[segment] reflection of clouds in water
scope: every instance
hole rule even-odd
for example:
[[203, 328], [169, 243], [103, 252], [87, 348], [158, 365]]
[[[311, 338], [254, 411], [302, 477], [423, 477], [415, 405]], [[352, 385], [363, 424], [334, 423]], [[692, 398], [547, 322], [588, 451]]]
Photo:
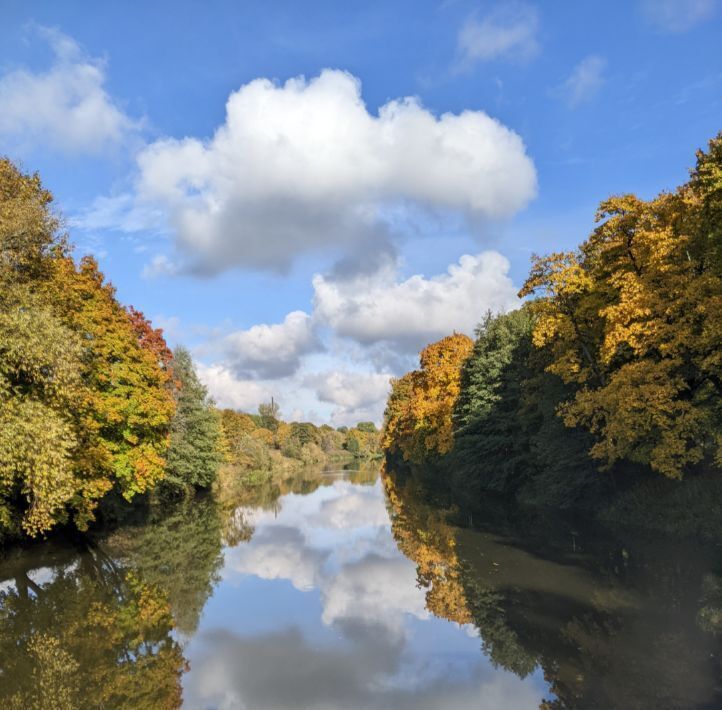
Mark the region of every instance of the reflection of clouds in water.
[[[481, 653], [475, 628], [434, 619], [425, 608], [425, 592], [417, 586], [415, 565], [400, 553], [393, 538], [381, 484], [363, 487], [340, 481], [305, 496], [291, 494], [283, 498], [280, 512], [243, 510], [245, 519], [253, 524], [256, 531], [251, 541], [225, 551], [224, 581], [235, 584], [243, 574], [266, 580], [288, 580], [300, 592], [319, 590], [321, 618], [303, 618], [303, 629], [288, 627], [289, 619], [282, 608], [271, 608], [268, 620], [277, 631], [252, 636], [243, 634], [243, 616], [234, 617], [235, 634], [226, 626], [202, 630], [186, 647], [193, 671], [184, 678], [186, 703], [191, 707], [240, 708], [479, 708], [538, 708], [539, 682], [520, 681], [512, 674], [494, 669]], [[234, 596], [235, 610], [243, 608], [243, 596]], [[220, 609], [218, 618], [228, 618], [228, 612]]]
[[55, 568], [47, 567], [41, 567], [29, 571], [27, 575], [36, 585], [41, 586], [50, 582], [55, 578], [57, 571]]
[[207, 633], [203, 638], [203, 650], [193, 662], [194, 673], [187, 679], [184, 697], [188, 707], [243, 708], [263, 708], [269, 710], [282, 710], [287, 708], [408, 709], [420, 710], [473, 708], [477, 710], [508, 708], [519, 710], [538, 708], [539, 698], [533, 687], [509, 673], [496, 671], [482, 664], [480, 653], [470, 673], [463, 676], [439, 673], [415, 676], [416, 683], [390, 684], [382, 680], [397, 669], [400, 659], [399, 647], [374, 642], [371, 634], [364, 638], [368, 642], [353, 644], [343, 650], [311, 646], [297, 629], [285, 629], [273, 634], [257, 637], [243, 638], [221, 630]]
[[388, 515], [383, 499], [378, 494], [377, 488], [359, 488], [351, 487], [347, 484], [336, 484], [337, 489], [343, 493], [337, 497], [322, 502], [318, 513], [310, 519], [311, 524], [334, 529], [347, 529], [367, 526], [378, 527], [388, 526], [389, 522]]
[[[392, 636], [403, 636], [405, 613], [421, 619], [427, 617], [423, 591], [417, 587], [415, 566], [398, 552], [392, 536], [382, 491], [379, 486], [361, 488], [340, 480], [332, 486], [307, 496], [288, 495], [277, 518], [266, 511], [247, 515], [257, 529], [250, 543], [226, 551], [226, 579], [229, 571], [252, 575], [268, 580], [286, 579], [299, 591], [320, 590], [323, 608], [322, 621], [326, 626], [342, 622], [359, 623], [381, 627]], [[322, 531], [331, 531], [326, 537]]]
[[322, 619], [325, 624], [332, 624], [337, 621], [350, 620], [381, 626], [395, 635], [403, 634], [405, 621], [404, 614], [410, 614], [421, 619], [429, 617], [425, 607], [425, 593], [416, 586], [416, 569], [406, 558], [388, 559], [371, 554], [358, 562], [344, 566], [341, 571], [325, 584], [323, 590], [324, 607]]
[[315, 587], [327, 554], [307, 546], [300, 531], [295, 528], [277, 526], [272, 528], [265, 528], [257, 531], [252, 544], [240, 546], [226, 552], [226, 569], [223, 577], [228, 577], [228, 571], [254, 575], [264, 579], [284, 579], [290, 581], [298, 591], [309, 591]]

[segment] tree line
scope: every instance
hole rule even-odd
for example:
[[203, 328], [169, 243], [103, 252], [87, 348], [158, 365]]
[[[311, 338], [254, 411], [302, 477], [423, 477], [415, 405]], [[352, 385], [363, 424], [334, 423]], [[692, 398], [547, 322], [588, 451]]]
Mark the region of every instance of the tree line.
[[596, 215], [597, 226], [577, 250], [533, 257], [530, 273], [519, 294], [527, 299], [519, 309], [503, 314], [486, 314], [477, 329], [475, 341], [462, 334], [453, 334], [422, 350], [419, 368], [394, 381], [386, 409], [383, 447], [393, 465], [416, 467], [427, 480], [452, 492], [456, 499], [471, 502], [492, 491], [524, 501], [576, 507], [629, 486], [631, 481], [692, 478], [699, 472], [722, 468], [722, 132], [698, 156], [687, 183], [647, 201], [632, 195], [613, 196], [601, 203]]
[[120, 498], [128, 502], [139, 496], [175, 497], [212, 486], [222, 463], [263, 469], [279, 457], [303, 463], [315, 462], [333, 450], [364, 458], [378, 453], [378, 434], [373, 424], [363, 423], [351, 430], [337, 431], [329, 427], [280, 422], [277, 407], [262, 404], [258, 416], [217, 410], [198, 378], [189, 352], [182, 346], [171, 352], [161, 332], [136, 308], [123, 306], [91, 256], [75, 259], [61, 219], [53, 207], [53, 197], [36, 174], [25, 174], [8, 159], [0, 159], [0, 539], [43, 534], [58, 525], [71, 524], [83, 531], [95, 519], [100, 501]]

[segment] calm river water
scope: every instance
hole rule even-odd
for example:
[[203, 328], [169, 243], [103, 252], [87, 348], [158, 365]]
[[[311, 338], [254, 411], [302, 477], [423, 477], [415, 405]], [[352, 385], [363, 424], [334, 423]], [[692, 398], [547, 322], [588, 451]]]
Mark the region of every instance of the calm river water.
[[139, 512], [104, 533], [7, 552], [0, 559], [0, 699], [10, 708], [168, 708], [404, 708], [708, 708], [721, 707], [722, 549], [698, 544], [663, 545], [652, 539], [624, 538], [498, 510], [472, 527], [458, 527], [399, 485], [373, 469], [354, 471], [305, 471], [291, 479], [198, 499], [165, 513]]

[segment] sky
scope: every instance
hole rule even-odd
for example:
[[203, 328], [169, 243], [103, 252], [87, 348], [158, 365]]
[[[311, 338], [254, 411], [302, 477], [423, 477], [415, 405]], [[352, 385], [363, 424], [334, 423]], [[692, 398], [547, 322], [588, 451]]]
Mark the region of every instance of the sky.
[[58, 2], [2, 0], [0, 30], [0, 151], [31, 173], [37, 170], [54, 196], [78, 255], [93, 254], [123, 302], [141, 310], [164, 331], [170, 344], [190, 347], [200, 376], [219, 405], [250, 411], [274, 396], [285, 418], [338, 425], [381, 419], [390, 379], [414, 367], [420, 347], [455, 331], [471, 334], [485, 312], [514, 309], [532, 254], [572, 249], [593, 229], [596, 206], [606, 196], [630, 191], [646, 198], [684, 182], [696, 154], [722, 127], [722, 0], [555, 1], [325, 2]]

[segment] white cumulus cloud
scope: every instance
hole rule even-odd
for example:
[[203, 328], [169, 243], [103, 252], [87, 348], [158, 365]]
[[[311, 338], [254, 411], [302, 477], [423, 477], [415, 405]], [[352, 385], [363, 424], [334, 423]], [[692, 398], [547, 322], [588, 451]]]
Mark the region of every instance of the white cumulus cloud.
[[508, 275], [509, 261], [498, 252], [488, 251], [475, 256], [464, 255], [443, 274], [427, 278], [417, 274], [400, 282], [393, 266], [352, 280], [334, 281], [318, 274], [314, 279], [314, 317], [333, 328], [335, 333], [368, 345], [381, 342], [392, 344], [398, 349], [412, 353], [429, 343], [455, 331], [471, 334], [484, 312], [506, 310], [518, 305], [517, 290]]
[[463, 65], [469, 65], [477, 61], [486, 61], [498, 59], [517, 61], [525, 61], [536, 55], [540, 49], [537, 38], [539, 23], [537, 10], [533, 6], [518, 2], [509, 2], [493, 8], [490, 13], [480, 19], [475, 16], [470, 17], [461, 27], [458, 38], [458, 49]]
[[205, 365], [201, 362], [196, 362], [196, 368], [200, 379], [208, 389], [218, 406], [232, 408], [243, 411], [255, 411], [260, 403], [269, 401], [273, 393], [267, 384], [250, 379], [240, 379], [226, 366], [222, 364]]
[[9, 144], [24, 149], [48, 148], [66, 153], [97, 154], [123, 141], [141, 125], [125, 114], [105, 89], [106, 76], [104, 62], [87, 56], [71, 38], [54, 29], [38, 28], [39, 35], [48, 42], [54, 54], [54, 62], [47, 71], [34, 72], [27, 69], [11, 70], [0, 77], [0, 137]]
[[311, 317], [302, 311], [293, 311], [287, 315], [282, 323], [274, 324], [257, 324], [246, 330], [233, 332], [225, 337], [223, 345], [226, 355], [226, 364], [240, 377], [278, 378], [291, 375], [299, 369], [302, 356], [321, 349], [321, 344], [314, 331]]
[[536, 194], [536, 171], [520, 136], [480, 110], [435, 116], [413, 97], [386, 102], [376, 113], [370, 112], [362, 99], [360, 81], [345, 71], [325, 70], [314, 79], [294, 78], [281, 85], [262, 79], [253, 80], [228, 97], [225, 122], [208, 141], [192, 138], [159, 140], [147, 146], [138, 157], [137, 199], [143, 204], [162, 208], [190, 269], [211, 274], [235, 265], [282, 270], [300, 253], [331, 247], [345, 253], [366, 246], [387, 244], [392, 226], [383, 220], [389, 206], [406, 202], [428, 210], [454, 210], [472, 219], [509, 217], [527, 204]]

